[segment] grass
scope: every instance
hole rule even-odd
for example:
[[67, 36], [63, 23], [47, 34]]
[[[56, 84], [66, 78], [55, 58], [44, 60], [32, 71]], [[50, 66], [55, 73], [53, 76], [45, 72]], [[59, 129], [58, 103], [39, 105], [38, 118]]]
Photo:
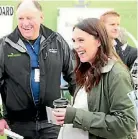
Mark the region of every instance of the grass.
[[6, 139], [6, 137], [4, 136], [0, 136], [0, 139]]

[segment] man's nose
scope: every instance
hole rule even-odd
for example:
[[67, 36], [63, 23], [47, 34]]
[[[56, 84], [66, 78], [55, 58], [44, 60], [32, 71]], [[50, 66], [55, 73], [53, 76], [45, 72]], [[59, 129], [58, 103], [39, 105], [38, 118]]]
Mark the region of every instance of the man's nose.
[[29, 25], [29, 21], [26, 19], [24, 19], [23, 24], [25, 25]]
[[116, 25], [115, 28], [117, 30], [121, 29], [120, 28], [120, 26]]

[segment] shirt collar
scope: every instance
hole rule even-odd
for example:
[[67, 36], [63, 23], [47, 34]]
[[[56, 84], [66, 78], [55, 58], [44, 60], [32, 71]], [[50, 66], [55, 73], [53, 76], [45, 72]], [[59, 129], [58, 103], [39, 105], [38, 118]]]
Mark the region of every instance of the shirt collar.
[[125, 50], [128, 44], [126, 42], [125, 44], [121, 46], [123, 51]]
[[116, 40], [113, 40], [113, 46], [116, 46], [117, 44]]

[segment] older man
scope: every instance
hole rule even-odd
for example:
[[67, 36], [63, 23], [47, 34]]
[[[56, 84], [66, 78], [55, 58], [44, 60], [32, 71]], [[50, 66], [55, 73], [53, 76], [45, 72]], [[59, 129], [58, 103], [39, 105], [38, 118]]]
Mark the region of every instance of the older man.
[[66, 80], [69, 84], [69, 89], [72, 95], [76, 87], [75, 86], [71, 54], [69, 47], [62, 37], [57, 33], [46, 27], [42, 25], [43, 19], [43, 15], [41, 6], [38, 2], [29, 0], [24, 0], [18, 5], [16, 15], [17, 13], [17, 17], [18, 25], [12, 33], [5, 37], [1, 39], [0, 44], [0, 89], [4, 106], [4, 116], [0, 115], [0, 135], [3, 135], [4, 128], [11, 128], [11, 130], [25, 137], [23, 139], [57, 139], [59, 128], [60, 127], [47, 122], [46, 106], [52, 107], [53, 101], [54, 100], [60, 97], [60, 77], [62, 72]]

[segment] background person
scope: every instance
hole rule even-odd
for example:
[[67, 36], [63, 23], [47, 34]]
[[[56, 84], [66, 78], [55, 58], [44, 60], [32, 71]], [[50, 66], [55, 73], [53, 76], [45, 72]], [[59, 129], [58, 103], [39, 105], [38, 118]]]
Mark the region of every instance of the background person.
[[[110, 38], [112, 42], [112, 45], [114, 49], [117, 53], [121, 59], [128, 68], [131, 69], [132, 66], [137, 56], [137, 49], [130, 46], [128, 46], [128, 48], [124, 51], [123, 51], [121, 46], [123, 45], [122, 42], [119, 41], [118, 36], [119, 38], [120, 28], [120, 23], [121, 19], [119, 14], [115, 11], [108, 11], [106, 12], [102, 15], [101, 15], [100, 19], [104, 24]], [[128, 52], [129, 50], [129, 54]]]
[[121, 46], [124, 56], [124, 62], [129, 68], [130, 69], [131, 69], [133, 64], [134, 64], [134, 60], [135, 61], [137, 57], [138, 49], [129, 45], [127, 39], [128, 41], [128, 37], [126, 29], [125, 29], [121, 27], [120, 27], [118, 39], [122, 44], [119, 45]]

